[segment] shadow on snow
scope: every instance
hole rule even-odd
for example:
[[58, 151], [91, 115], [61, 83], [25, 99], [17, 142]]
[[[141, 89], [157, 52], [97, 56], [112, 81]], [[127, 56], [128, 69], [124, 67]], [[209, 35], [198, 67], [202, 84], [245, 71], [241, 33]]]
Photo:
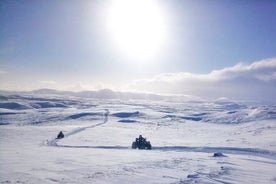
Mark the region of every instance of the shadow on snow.
[[[161, 147], [153, 147], [152, 150], [155, 151], [166, 151], [187, 152], [198, 152], [209, 153], [222, 152], [225, 154], [230, 154], [247, 155], [251, 155], [263, 157], [268, 158], [276, 159], [276, 152], [274, 151], [261, 149], [255, 148], [247, 148], [227, 147], [199, 147], [179, 146], [165, 146]], [[54, 146], [66, 148], [82, 148], [99, 149], [103, 149], [122, 150], [127, 150], [132, 148], [129, 146], [84, 146], [64, 145], [54, 145]]]

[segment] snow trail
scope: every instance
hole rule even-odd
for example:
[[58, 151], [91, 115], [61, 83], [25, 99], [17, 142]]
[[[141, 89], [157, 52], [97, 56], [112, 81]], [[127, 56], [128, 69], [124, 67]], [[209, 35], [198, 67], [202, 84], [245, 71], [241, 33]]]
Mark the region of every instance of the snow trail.
[[[179, 146], [166, 146], [162, 147], [153, 147], [151, 151], [165, 151], [186, 152], [195, 152], [210, 153], [221, 152], [225, 154], [245, 155], [256, 156], [276, 160], [276, 152], [274, 151], [261, 149], [253, 148], [248, 148], [228, 147], [199, 147]], [[72, 148], [99, 149], [105, 149], [120, 150], [124, 150], [133, 149], [129, 146], [118, 146], [120, 145], [114, 146], [85, 146], [65, 145], [56, 145], [59, 147], [68, 148]]]
[[228, 154], [248, 155], [257, 156], [268, 158], [272, 158], [272, 159], [276, 160], [276, 152], [271, 150], [260, 149], [256, 148], [249, 148], [229, 147], [198, 147], [180, 146], [165, 146], [161, 147], [153, 147], [153, 150], [172, 151], [177, 151], [194, 152], [198, 152], [211, 153], [220, 152]]
[[[107, 123], [108, 122], [109, 110], [107, 109], [105, 109], [106, 112], [104, 114], [104, 121], [101, 123], [95, 124], [90, 126], [78, 128], [66, 134], [64, 134], [64, 138], [63, 139], [70, 136], [74, 135], [83, 131], [87, 129], [96, 127]], [[62, 139], [60, 139], [55, 138], [47, 142], [48, 147], [49, 146], [63, 147], [65, 146], [59, 145], [56, 143], [60, 140]]]
[[[276, 160], [276, 152], [271, 150], [260, 149], [256, 148], [250, 148], [228, 147], [208, 147], [204, 146], [202, 147], [180, 146], [154, 146], [151, 151], [166, 151], [187, 152], [197, 152], [210, 153], [221, 152], [227, 154], [246, 155], [257, 156], [266, 158], [270, 158], [274, 160]], [[47, 146], [52, 146], [66, 148], [75, 148], [96, 149], [103, 149], [124, 150], [131, 149], [131, 146], [122, 146], [118, 145], [114, 146], [104, 146], [106, 145], [98, 146], [92, 146], [86, 145], [82, 146], [70, 145], [63, 145], [57, 144], [60, 139], [55, 138], [47, 142]], [[97, 127], [107, 123], [108, 121], [109, 111], [110, 110], [106, 109], [104, 115], [104, 119], [102, 123], [95, 124], [90, 126], [78, 128], [66, 134], [65, 134], [63, 139], [68, 137], [79, 133], [86, 130], [87, 129]]]

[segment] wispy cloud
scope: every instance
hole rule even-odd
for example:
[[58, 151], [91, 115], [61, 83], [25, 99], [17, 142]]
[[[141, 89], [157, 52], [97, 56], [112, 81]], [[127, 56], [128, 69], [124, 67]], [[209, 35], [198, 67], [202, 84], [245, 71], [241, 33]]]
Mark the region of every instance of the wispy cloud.
[[8, 73], [8, 72], [4, 70], [0, 70], [0, 75], [2, 75]]
[[78, 82], [74, 82], [69, 85], [65, 85], [64, 88], [64, 90], [73, 91], [77, 91], [75, 92], [82, 91], [93, 91], [105, 89], [110, 89], [115, 90], [113, 86], [112, 85], [100, 82], [90, 83], [79, 81]]
[[41, 83], [47, 85], [54, 85], [58, 83], [56, 81], [48, 80], [44, 80], [42, 81], [38, 81]]
[[276, 98], [274, 93], [276, 92], [276, 58], [272, 58], [255, 62], [251, 64], [240, 63], [234, 66], [225, 68], [220, 70], [215, 70], [207, 74], [179, 73], [164, 73], [153, 77], [153, 78], [137, 80], [131, 84], [131, 88], [133, 89], [158, 93], [183, 94], [195, 95], [210, 98], [228, 97], [239, 100], [262, 101], [272, 101], [276, 103]]

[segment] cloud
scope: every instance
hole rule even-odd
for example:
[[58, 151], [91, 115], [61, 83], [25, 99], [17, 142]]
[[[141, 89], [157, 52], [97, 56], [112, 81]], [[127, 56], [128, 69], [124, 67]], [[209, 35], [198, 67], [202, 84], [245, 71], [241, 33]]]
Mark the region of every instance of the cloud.
[[48, 80], [42, 80], [44, 81], [39, 81], [40, 83], [48, 85], [54, 85], [58, 83], [56, 81]]
[[271, 102], [276, 104], [276, 98], [274, 93], [276, 92], [276, 58], [272, 58], [255, 62], [251, 64], [240, 63], [234, 66], [225, 68], [220, 70], [215, 70], [207, 74], [198, 74], [179, 72], [181, 73], [164, 73], [153, 77], [153, 78], [137, 80], [130, 85], [132, 89], [157, 93], [194, 95], [209, 98], [214, 98], [225, 97], [235, 99], [237, 100], [252, 101]]
[[246, 78], [249, 79], [257, 79], [263, 81], [269, 81], [276, 80], [276, 58], [273, 59], [264, 60], [256, 62], [255, 62], [250, 65], [246, 65], [242, 63], [240, 63], [232, 67], [226, 68], [218, 71], [214, 71], [209, 74], [214, 78], [225, 79]]
[[0, 70], [0, 75], [7, 74], [8, 72], [4, 70]]
[[77, 92], [82, 91], [95, 91], [105, 89], [113, 89], [112, 85], [106, 84], [101, 82], [91, 83], [93, 84], [85, 82], [78, 81], [80, 82], [72, 83], [71, 85], [67, 85], [64, 89], [69, 91], [73, 91]]

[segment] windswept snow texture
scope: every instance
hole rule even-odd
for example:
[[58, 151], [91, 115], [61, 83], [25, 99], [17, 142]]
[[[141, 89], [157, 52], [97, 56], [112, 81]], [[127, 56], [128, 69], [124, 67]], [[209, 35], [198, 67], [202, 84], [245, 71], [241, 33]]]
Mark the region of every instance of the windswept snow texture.
[[22, 104], [14, 102], [9, 102], [7, 103], [0, 103], [0, 108], [8, 109], [17, 110], [29, 109], [30, 108]]
[[[0, 183], [121, 183], [168, 183], [172, 184], [187, 183], [276, 183], [276, 106], [271, 106], [246, 104], [230, 101], [224, 98], [213, 101], [208, 101], [176, 98], [150, 100], [140, 99], [109, 99], [95, 98], [57, 94], [16, 93], [16, 94], [2, 93], [0, 107]], [[131, 144], [141, 134], [152, 143], [152, 150], [131, 150]], [[64, 132], [64, 139], [55, 139], [60, 130]]]

